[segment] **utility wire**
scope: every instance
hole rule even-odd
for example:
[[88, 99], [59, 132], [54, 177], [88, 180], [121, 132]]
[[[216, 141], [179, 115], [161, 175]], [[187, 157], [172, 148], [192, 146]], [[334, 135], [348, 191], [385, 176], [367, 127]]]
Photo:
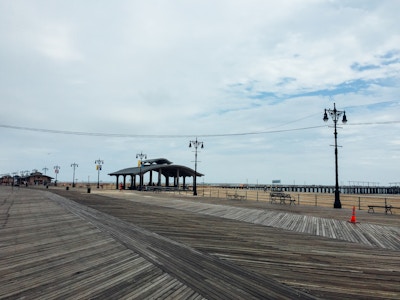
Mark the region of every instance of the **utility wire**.
[[[72, 131], [58, 130], [37, 128], [16, 126], [0, 124], [0, 127], [10, 129], [39, 132], [58, 134], [73, 135], [91, 136], [106, 137], [123, 137], [146, 138], [186, 138], [193, 137], [193, 134], [176, 135], [160, 134], [131, 134], [109, 133], [81, 132], [77, 131]], [[306, 130], [317, 128], [326, 127], [326, 125], [321, 125], [319, 126], [314, 126], [298, 128], [278, 130], [272, 130], [251, 132], [233, 133], [209, 134], [199, 134], [195, 136], [202, 137], [213, 137], [234, 136], [238, 136], [255, 135], [275, 133]]]
[[[40, 132], [56, 134], [75, 135], [87, 136], [108, 137], [113, 137], [142, 138], [188, 138], [193, 137], [193, 134], [174, 135], [164, 134], [132, 134], [110, 133], [82, 132], [78, 131], [74, 131], [58, 130], [38, 128], [15, 126], [10, 125], [0, 124], [0, 128], [28, 131]], [[295, 128], [290, 129], [272, 130], [258, 131], [252, 132], [232, 133], [210, 134], [197, 134], [196, 137], [218, 137], [239, 136], [258, 135], [288, 132], [308, 130], [318, 128], [327, 127], [330, 125], [320, 125], [318, 126], [314, 126]], [[342, 126], [379, 125], [398, 124], [400, 121], [387, 121], [383, 122], [372, 122], [344, 124]]]

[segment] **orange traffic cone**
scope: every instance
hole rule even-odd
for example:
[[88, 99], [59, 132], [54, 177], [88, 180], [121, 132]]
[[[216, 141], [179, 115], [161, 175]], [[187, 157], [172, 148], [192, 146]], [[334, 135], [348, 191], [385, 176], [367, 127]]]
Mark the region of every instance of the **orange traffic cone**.
[[353, 209], [351, 219], [350, 218], [349, 222], [355, 224], [356, 222], [355, 210], [355, 206], [353, 206]]

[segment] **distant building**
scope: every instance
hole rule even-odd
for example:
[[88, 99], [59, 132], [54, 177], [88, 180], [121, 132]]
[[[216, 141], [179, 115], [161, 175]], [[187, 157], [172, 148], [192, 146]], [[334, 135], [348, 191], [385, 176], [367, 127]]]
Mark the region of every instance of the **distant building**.
[[0, 180], [0, 184], [5, 185], [11, 185], [13, 182], [13, 177], [9, 175], [5, 175], [1, 177]]
[[40, 172], [36, 172], [32, 173], [28, 176], [21, 178], [21, 181], [25, 181], [28, 185], [47, 185], [51, 183], [52, 177], [45, 175]]
[[29, 175], [25, 176], [21, 176], [15, 175], [16, 176], [6, 175], [0, 177], [0, 184], [5, 185], [48, 185], [51, 183], [52, 177], [43, 174], [39, 172], [34, 172]]

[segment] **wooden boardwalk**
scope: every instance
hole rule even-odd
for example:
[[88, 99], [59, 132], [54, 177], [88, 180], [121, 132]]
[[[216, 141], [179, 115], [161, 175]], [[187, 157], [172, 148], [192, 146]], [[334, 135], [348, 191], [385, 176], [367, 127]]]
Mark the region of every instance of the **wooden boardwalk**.
[[274, 210], [268, 210], [254, 209], [224, 205], [201, 203], [190, 201], [171, 199], [167, 201], [156, 197], [147, 197], [143, 198], [133, 198], [129, 201], [132, 201], [187, 211], [192, 213], [208, 215], [223, 218], [277, 228], [302, 233], [314, 235], [372, 246], [396, 250], [400, 250], [400, 227], [375, 225], [367, 223], [358, 223], [354, 224], [347, 221], [295, 214], [288, 212], [278, 212]]
[[399, 226], [387, 226], [366, 223], [352, 224], [345, 221], [290, 212], [241, 207], [170, 198], [148, 193], [117, 192], [100, 194], [100, 190], [93, 193], [55, 190], [58, 195], [45, 191], [19, 189], [13, 191], [0, 187], [0, 299], [225, 299], [400, 299], [400, 287]]
[[101, 298], [106, 299], [115, 298], [175, 298], [202, 299], [203, 297], [181, 282], [135, 252], [127, 248], [121, 243], [117, 243], [109, 234], [105, 234], [99, 228], [70, 212], [38, 192], [20, 189], [16, 189], [11, 193], [1, 188], [0, 193], [0, 258], [0, 299], [78, 299]]
[[312, 299], [313, 297], [282, 284], [268, 277], [258, 275], [229, 262], [191, 248], [119, 219], [53, 194], [35, 191], [18, 189], [10, 193], [1, 193], [1, 221], [0, 252], [1, 256], [0, 269], [0, 298], [21, 299], [86, 299], [90, 298], [115, 299], [125, 298], [132, 299], [260, 299], [267, 297], [282, 299]]

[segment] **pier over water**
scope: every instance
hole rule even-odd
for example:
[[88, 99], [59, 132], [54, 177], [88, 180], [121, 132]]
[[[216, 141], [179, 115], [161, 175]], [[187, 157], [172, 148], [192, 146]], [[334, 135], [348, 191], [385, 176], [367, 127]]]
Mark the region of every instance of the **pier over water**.
[[[332, 185], [287, 185], [283, 184], [275, 185], [257, 185], [231, 184], [216, 184], [215, 187], [228, 188], [239, 188], [271, 190], [277, 190], [285, 192], [314, 193], [334, 193], [336, 187]], [[344, 185], [339, 187], [340, 193], [345, 194], [400, 194], [400, 186], [380, 186], [350, 185]]]

